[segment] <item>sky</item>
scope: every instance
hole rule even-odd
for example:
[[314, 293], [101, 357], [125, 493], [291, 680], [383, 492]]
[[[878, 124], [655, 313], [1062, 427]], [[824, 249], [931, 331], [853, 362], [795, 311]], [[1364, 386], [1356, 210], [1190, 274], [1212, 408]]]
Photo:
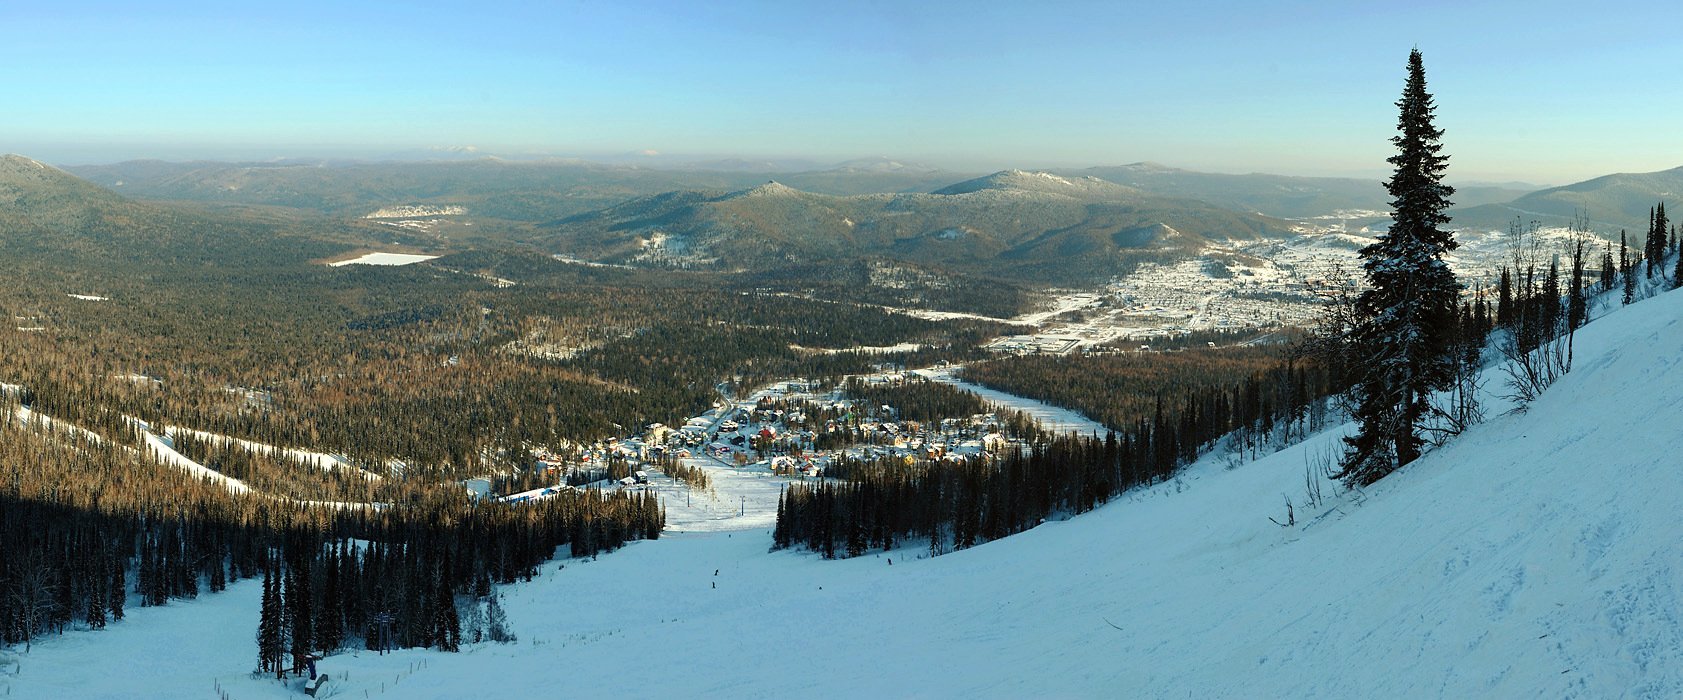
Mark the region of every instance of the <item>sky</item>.
[[1422, 50], [1453, 181], [1517, 181], [1556, 185], [1614, 172], [1647, 172], [1683, 165], [1682, 8], [1677, 3], [1437, 2], [946, 2], [389, 2], [0, 2], [0, 149], [67, 165], [135, 159], [412, 158], [463, 151], [512, 157], [562, 156], [670, 163], [720, 158], [838, 160], [882, 156], [957, 170], [1113, 165], [1147, 160], [1199, 170], [1366, 177], [1384, 175], [1408, 51]]

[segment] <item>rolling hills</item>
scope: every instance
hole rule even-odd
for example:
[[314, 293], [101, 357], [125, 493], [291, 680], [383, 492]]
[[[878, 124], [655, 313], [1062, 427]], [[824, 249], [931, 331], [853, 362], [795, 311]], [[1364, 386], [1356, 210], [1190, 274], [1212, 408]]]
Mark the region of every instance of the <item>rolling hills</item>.
[[1638, 233], [1646, 230], [1649, 209], [1661, 201], [1677, 202], [1683, 195], [1683, 167], [1656, 172], [1614, 174], [1527, 194], [1504, 203], [1460, 208], [1451, 211], [1456, 226], [1472, 226], [1502, 229], [1517, 217], [1525, 221], [1535, 220], [1546, 226], [1566, 226], [1579, 212], [1587, 215], [1592, 225], [1606, 233], [1622, 228]]
[[[1672, 457], [1683, 445], [1677, 431], [1648, 431], [1637, 441], [1632, 428], [1673, 413], [1683, 379], [1675, 348], [1683, 331], [1683, 295], [1673, 292], [1607, 313], [1577, 333], [1576, 367], [1522, 413], [1501, 414], [1499, 368], [1488, 371], [1491, 418], [1374, 486], [1304, 504], [1317, 462], [1338, 451], [1343, 428], [1256, 461], [1237, 465], [1209, 456], [1174, 480], [1139, 489], [1088, 514], [1047, 522], [1018, 535], [930, 559], [924, 542], [837, 562], [794, 551], [769, 552], [765, 519], [716, 520], [602, 557], [569, 558], [502, 592], [516, 642], [465, 644], [459, 655], [411, 648], [388, 654], [346, 650], [319, 662], [343, 696], [450, 698], [485, 692], [502, 697], [618, 693], [636, 697], [1433, 697], [1668, 698], [1683, 692], [1683, 653], [1676, 583], [1683, 558], [1674, 506], [1683, 478]], [[297, 697], [297, 689], [251, 674], [262, 587], [253, 579], [197, 601], [135, 610], [128, 622], [43, 640], [8, 680], [18, 697], [153, 697], [213, 686], [243, 699]], [[1281, 528], [1282, 493], [1298, 503], [1297, 520]], [[96, 665], [136, 669], [124, 674], [83, 674]]]
[[770, 266], [808, 260], [845, 260], [867, 255], [1013, 279], [1071, 284], [1106, 279], [1143, 260], [1188, 255], [1217, 240], [1246, 240], [1290, 234], [1290, 223], [1253, 214], [1242, 214], [1194, 200], [1158, 197], [1096, 178], [1068, 178], [1045, 172], [1004, 171], [923, 193], [834, 196], [801, 191], [775, 181], [733, 192], [691, 190], [665, 193], [545, 224], [535, 240], [550, 249], [604, 262], [724, 269]]
[[[1261, 173], [1239, 174], [1205, 173], [1146, 162], [1118, 166], [1098, 167], [1072, 171], [1056, 171], [1063, 175], [1096, 177], [1150, 194], [1198, 199], [1225, 208], [1283, 218], [1305, 218], [1329, 215], [1341, 211], [1388, 211], [1389, 198], [1380, 179], [1285, 176]], [[1530, 191], [1509, 186], [1457, 185], [1456, 203], [1467, 206], [1509, 201]]]

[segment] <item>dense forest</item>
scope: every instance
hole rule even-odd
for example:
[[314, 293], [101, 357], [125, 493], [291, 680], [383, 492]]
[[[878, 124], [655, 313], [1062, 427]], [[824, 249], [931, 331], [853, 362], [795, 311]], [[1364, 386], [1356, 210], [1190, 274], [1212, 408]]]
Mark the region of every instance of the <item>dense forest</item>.
[[517, 507], [471, 502], [459, 488], [413, 487], [407, 502], [379, 507], [313, 506], [260, 494], [236, 494], [112, 441], [0, 420], [0, 464], [7, 465], [7, 478], [0, 482], [0, 592], [0, 644], [23, 643], [79, 622], [95, 629], [123, 616], [126, 606], [154, 606], [223, 589], [229, 582], [260, 575], [291, 575], [286, 604], [293, 627], [287, 649], [327, 651], [368, 637], [369, 615], [386, 610], [394, 616], [394, 646], [448, 646], [432, 622], [456, 617], [456, 603], [466, 606], [492, 584], [528, 578], [563, 545], [576, 557], [611, 550], [630, 540], [658, 537], [665, 520], [653, 496], [576, 492]]
[[1124, 352], [1084, 355], [1023, 355], [967, 364], [960, 374], [965, 380], [1006, 392], [1075, 410], [1115, 430], [1125, 429], [1150, 412], [1162, 397], [1176, 397], [1210, 386], [1226, 386], [1278, 365], [1286, 345], [1261, 345], [1252, 347], [1194, 348], [1171, 352]]

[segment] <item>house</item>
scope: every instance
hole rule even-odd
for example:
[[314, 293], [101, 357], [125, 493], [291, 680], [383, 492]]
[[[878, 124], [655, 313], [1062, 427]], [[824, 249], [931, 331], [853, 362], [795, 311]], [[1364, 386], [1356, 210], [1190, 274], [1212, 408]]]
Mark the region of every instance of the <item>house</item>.
[[664, 442], [669, 435], [674, 431], [666, 425], [657, 422], [649, 425], [645, 431], [646, 438], [649, 443], [657, 443]]
[[790, 456], [776, 456], [771, 459], [769, 465], [770, 470], [775, 474], [780, 475], [787, 475], [794, 474], [801, 470], [804, 466], [802, 461]]

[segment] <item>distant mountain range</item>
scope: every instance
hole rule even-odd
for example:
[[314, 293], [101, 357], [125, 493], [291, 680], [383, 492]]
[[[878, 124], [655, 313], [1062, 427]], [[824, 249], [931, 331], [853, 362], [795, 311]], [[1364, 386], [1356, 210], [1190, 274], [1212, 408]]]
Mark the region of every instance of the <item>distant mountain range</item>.
[[[1390, 199], [1381, 181], [1376, 179], [1283, 176], [1268, 174], [1225, 174], [1191, 171], [1148, 162], [1121, 166], [1099, 167], [1073, 171], [1058, 170], [1059, 174], [1092, 176], [1131, 187], [1146, 193], [1196, 199], [1234, 210], [1254, 212], [1282, 218], [1303, 218], [1324, 216], [1341, 211], [1388, 211]], [[1503, 186], [1458, 186], [1455, 201], [1458, 205], [1467, 206], [1509, 201], [1530, 191]]]
[[101, 278], [134, 274], [151, 266], [252, 260], [252, 254], [274, 255], [273, 262], [302, 264], [309, 259], [367, 242], [373, 233], [388, 240], [396, 235], [322, 216], [282, 210], [255, 210], [248, 207], [219, 212], [130, 199], [58, 168], [21, 156], [0, 156], [0, 263], [11, 275], [50, 268]]
[[1509, 201], [1453, 210], [1454, 225], [1502, 229], [1518, 217], [1522, 222], [1537, 221], [1546, 226], [1565, 226], [1580, 213], [1588, 217], [1592, 226], [1605, 235], [1621, 228], [1638, 232], [1646, 231], [1649, 209], [1662, 200], [1674, 204], [1683, 201], [1683, 167], [1658, 172], [1613, 174], [1573, 184], [1529, 193]]
[[[71, 172], [129, 198], [282, 207], [345, 221], [393, 206], [461, 207], [486, 233], [498, 224], [497, 240], [534, 245], [545, 252], [599, 262], [746, 271], [848, 260], [884, 259], [1022, 281], [1075, 283], [1114, 276], [1143, 260], [1168, 260], [1193, 254], [1215, 242], [1289, 235], [1296, 219], [1338, 217], [1382, 225], [1389, 198], [1378, 180], [1205, 173], [1149, 163], [1072, 170], [1004, 171], [979, 177], [886, 158], [865, 159], [801, 172], [767, 172], [777, 162], [723, 161], [664, 169], [569, 160], [523, 161], [480, 158], [426, 162], [345, 163], [306, 161], [235, 163], [143, 161], [71, 168]], [[1603, 234], [1645, 227], [1647, 207], [1683, 191], [1683, 168], [1654, 173], [1614, 175], [1528, 193], [1521, 183], [1460, 186], [1454, 196], [1453, 227], [1503, 231], [1516, 218], [1561, 226], [1582, 210]], [[114, 197], [100, 188], [85, 187], [71, 197]]]
[[922, 193], [834, 196], [802, 191], [774, 181], [749, 189], [727, 192], [689, 190], [659, 194], [546, 224], [534, 240], [546, 248], [604, 262], [731, 270], [819, 260], [845, 260], [867, 255], [1023, 280], [1070, 283], [1107, 279], [1144, 260], [1176, 258], [1196, 253], [1216, 241], [1290, 235], [1291, 223], [1255, 214], [1239, 213], [1199, 201], [1156, 196], [1094, 177], [1067, 177], [1045, 172], [1004, 171]]
[[390, 205], [422, 204], [463, 205], [476, 216], [526, 222], [548, 221], [619, 204], [637, 197], [684, 189], [736, 190], [774, 179], [815, 192], [842, 195], [885, 192], [926, 191], [967, 176], [889, 162], [862, 161], [832, 169], [793, 173], [759, 171], [753, 163], [719, 163], [717, 168], [660, 169], [569, 160], [523, 161], [482, 158], [420, 162], [344, 163], [313, 161], [250, 163], [133, 161], [109, 165], [71, 167], [68, 171], [128, 196], [149, 199], [283, 206], [354, 218]]

